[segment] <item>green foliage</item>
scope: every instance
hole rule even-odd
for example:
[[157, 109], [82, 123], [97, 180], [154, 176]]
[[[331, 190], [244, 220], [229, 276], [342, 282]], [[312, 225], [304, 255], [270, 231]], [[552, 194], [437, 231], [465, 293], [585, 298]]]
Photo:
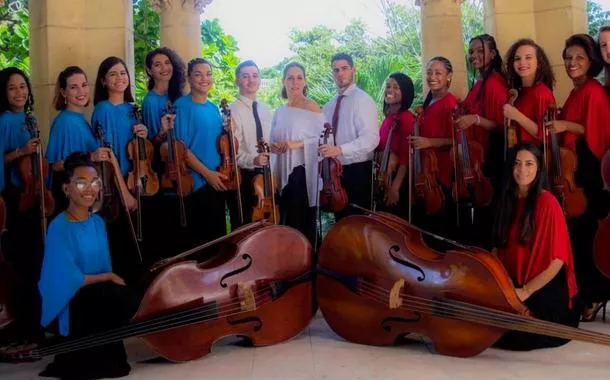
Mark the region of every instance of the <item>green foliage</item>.
[[25, 4], [16, 12], [11, 11], [5, 6], [0, 8], [0, 67], [16, 66], [25, 72], [29, 75], [29, 65], [30, 61], [29, 54], [29, 13]]
[[213, 20], [206, 20], [202, 23], [201, 28], [202, 39], [203, 43], [202, 56], [208, 60], [212, 65], [214, 69], [214, 86], [210, 93], [210, 98], [217, 103], [224, 99], [231, 103], [236, 97], [235, 74], [235, 69], [240, 62], [236, 54], [238, 50], [237, 42], [233, 36], [226, 34], [222, 28], [218, 19]]
[[602, 7], [596, 2], [591, 0], [587, 0], [588, 27], [590, 35], [596, 38], [599, 32], [600, 27], [610, 22], [610, 11], [603, 11]]
[[159, 47], [160, 42], [159, 31], [160, 20], [158, 15], [153, 8], [149, 1], [139, 1], [134, 7], [134, 54], [136, 98], [138, 102], [141, 102], [148, 90], [147, 85], [148, 78], [146, 74], [145, 59], [146, 55], [152, 50]]

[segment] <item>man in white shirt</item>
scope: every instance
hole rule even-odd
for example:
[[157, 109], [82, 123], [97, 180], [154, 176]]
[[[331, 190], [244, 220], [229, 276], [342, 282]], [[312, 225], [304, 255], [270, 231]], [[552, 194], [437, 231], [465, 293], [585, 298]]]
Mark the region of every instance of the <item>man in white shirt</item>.
[[[239, 145], [237, 156], [237, 163], [241, 171], [241, 193], [244, 224], [251, 222], [252, 209], [256, 204], [257, 198], [253, 193], [252, 181], [255, 175], [261, 173], [263, 167], [269, 164], [269, 159], [267, 155], [258, 153], [257, 149], [258, 139], [261, 138], [268, 143], [272, 117], [270, 108], [265, 104], [257, 100], [257, 92], [261, 84], [259, 68], [253, 61], [248, 60], [239, 64], [236, 69], [236, 83], [239, 88], [239, 94], [237, 98], [230, 106], [234, 133]], [[238, 212], [237, 201], [236, 197], [230, 197], [228, 204], [230, 212], [232, 229], [240, 226]]]
[[[371, 208], [372, 174], [372, 162], [374, 154], [374, 150], [379, 144], [378, 120], [377, 107], [373, 99], [356, 85], [354, 81], [356, 70], [354, 66], [352, 57], [347, 54], [341, 53], [332, 56], [331, 63], [334, 78], [339, 93], [324, 106], [323, 111], [327, 120], [333, 127], [335, 135], [334, 141], [335, 145], [329, 144], [320, 145], [319, 152], [324, 157], [337, 157], [343, 166], [342, 184], [347, 193], [348, 202], [357, 204], [362, 207]], [[336, 220], [348, 215], [359, 212], [348, 206], [342, 212], [335, 214]]]

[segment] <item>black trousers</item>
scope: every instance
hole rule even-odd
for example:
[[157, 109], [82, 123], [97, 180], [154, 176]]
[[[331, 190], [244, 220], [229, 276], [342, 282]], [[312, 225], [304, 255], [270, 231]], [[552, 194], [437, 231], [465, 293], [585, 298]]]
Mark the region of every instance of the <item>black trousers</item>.
[[281, 224], [292, 227], [299, 231], [308, 238], [313, 247], [315, 247], [316, 239], [316, 207], [310, 207], [308, 197], [304, 166], [295, 167], [289, 177], [289, 182], [282, 190], [280, 198], [280, 214]]
[[186, 204], [187, 222], [186, 235], [187, 247], [184, 249], [190, 249], [227, 234], [226, 213], [226, 193], [215, 191], [211, 186], [207, 184], [186, 197]]
[[[70, 303], [70, 327], [69, 338], [84, 337], [125, 325], [135, 313], [139, 304], [140, 296], [130, 288], [109, 282], [91, 284], [79, 290]], [[131, 368], [127, 361], [127, 356], [123, 342], [115, 342], [91, 348], [56, 355], [54, 359], [39, 376], [54, 377], [64, 380], [84, 380], [121, 377], [129, 375]]]
[[254, 169], [245, 169], [241, 169], [241, 183], [240, 185], [241, 189], [240, 194], [241, 194], [243, 217], [243, 224], [239, 221], [237, 194], [237, 191], [227, 192], [227, 205], [229, 210], [231, 226], [231, 230], [234, 230], [242, 225], [247, 224], [251, 222], [252, 212], [253, 207], [256, 206], [257, 198], [254, 194], [252, 183], [254, 178], [257, 174], [262, 173], [261, 171]]
[[[343, 166], [343, 174], [341, 180], [342, 185], [346, 191], [349, 203], [353, 203], [361, 207], [369, 209], [373, 206], [371, 205], [372, 185], [372, 160], [363, 162], [346, 165]], [[347, 216], [361, 213], [361, 211], [348, 206], [339, 213], [335, 213], [335, 219], [337, 222], [342, 218]]]

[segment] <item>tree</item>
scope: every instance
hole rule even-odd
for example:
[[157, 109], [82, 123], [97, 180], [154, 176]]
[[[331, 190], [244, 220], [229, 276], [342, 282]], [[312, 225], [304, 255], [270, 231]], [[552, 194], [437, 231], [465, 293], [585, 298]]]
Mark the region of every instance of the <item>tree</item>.
[[596, 2], [591, 0], [587, 0], [588, 27], [590, 35], [596, 38], [599, 32], [600, 27], [604, 25], [609, 23], [610, 19], [610, 12], [606, 11], [603, 11], [602, 7]]
[[9, 10], [9, 6], [0, 7], [0, 67], [16, 66], [25, 72], [29, 75], [29, 14], [26, 3], [22, 2], [17, 2]]

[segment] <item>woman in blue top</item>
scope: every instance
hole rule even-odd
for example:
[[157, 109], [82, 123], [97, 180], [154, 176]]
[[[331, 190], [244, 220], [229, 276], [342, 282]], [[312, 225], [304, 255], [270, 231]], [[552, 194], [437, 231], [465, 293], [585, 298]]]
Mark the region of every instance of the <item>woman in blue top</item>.
[[[126, 65], [123, 60], [117, 57], [110, 57], [103, 60], [99, 67], [96, 80], [94, 98], [94, 110], [91, 122], [94, 129], [99, 126], [104, 135], [104, 139], [110, 146], [119, 163], [120, 173], [125, 179], [131, 168], [131, 163], [128, 158], [127, 147], [135, 135], [142, 138], [147, 138], [147, 128], [141, 124], [136, 124], [133, 106], [134, 99], [130, 87], [130, 76]], [[127, 247], [135, 247], [136, 242], [131, 234], [127, 219], [131, 215], [127, 215], [122, 207], [119, 219], [108, 223], [108, 228], [111, 252], [116, 252]], [[118, 272], [129, 281], [136, 278], [139, 265], [136, 254], [128, 254], [113, 258]], [[119, 195], [115, 195], [116, 201], [120, 202]], [[136, 205], [127, 205], [132, 210]]]
[[19, 201], [23, 182], [16, 169], [20, 159], [35, 152], [40, 142], [38, 138], [32, 138], [26, 128], [26, 112], [31, 110], [34, 103], [29, 80], [23, 71], [13, 66], [0, 71], [0, 137], [3, 147], [2, 153], [4, 157], [5, 186], [2, 194], [7, 208], [7, 231], [3, 236], [3, 251], [8, 261], [13, 264], [23, 280], [15, 296], [11, 298], [15, 302], [10, 305], [16, 315], [15, 331], [18, 336], [29, 341], [34, 341], [42, 338], [42, 332], [37, 321], [40, 314], [40, 302], [36, 289], [42, 258], [43, 246], [40, 211], [38, 207], [34, 207], [26, 212], [19, 212]]
[[[89, 85], [85, 72], [77, 66], [69, 66], [59, 74], [55, 90], [54, 107], [59, 112], [52, 122], [46, 154], [47, 159], [53, 171], [52, 184], [53, 195], [56, 203], [55, 212], [58, 214], [66, 209], [68, 202], [62, 190], [64, 160], [70, 154], [77, 151], [90, 153], [90, 158], [95, 162], [110, 161], [112, 152], [110, 148], [100, 147], [91, 127], [83, 114], [85, 108], [89, 103]], [[128, 191], [124, 191], [125, 196], [131, 204], [136, 203]]]
[[[95, 166], [87, 153], [75, 152], [64, 160], [65, 175], [62, 190], [69, 201], [67, 209], [56, 217], [50, 224], [46, 241], [43, 264], [38, 285], [42, 300], [42, 315], [40, 323], [65, 337], [85, 336], [124, 325], [136, 313], [139, 298], [134, 291], [125, 285], [125, 281], [113, 272], [105, 224], [101, 217], [90, 212], [99, 194], [102, 184]], [[123, 343], [119, 342], [73, 352], [56, 355], [53, 362], [42, 372], [40, 376], [84, 380], [121, 377], [129, 375], [130, 369]], [[117, 165], [115, 158], [112, 164]]]
[[186, 197], [187, 235], [187, 246], [193, 247], [226, 234], [225, 194], [226, 188], [221, 180], [227, 178], [217, 171], [221, 162], [221, 158], [218, 148], [218, 141], [223, 129], [223, 119], [217, 106], [208, 99], [209, 92], [213, 84], [213, 78], [211, 66], [204, 58], [195, 58], [189, 62], [187, 72], [191, 93], [180, 98], [174, 103], [175, 115], [167, 115], [163, 117], [161, 133], [163, 137], [169, 128], [175, 128], [176, 138], [183, 141], [188, 149], [187, 162], [194, 180], [193, 192]]

